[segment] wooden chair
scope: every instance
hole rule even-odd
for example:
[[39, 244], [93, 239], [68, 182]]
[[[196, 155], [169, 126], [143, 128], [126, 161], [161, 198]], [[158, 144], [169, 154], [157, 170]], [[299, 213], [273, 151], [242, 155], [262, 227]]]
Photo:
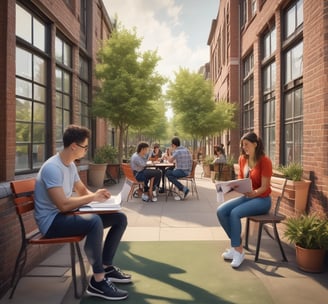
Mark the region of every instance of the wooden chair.
[[[258, 228], [257, 244], [256, 246], [255, 261], [257, 261], [259, 256], [261, 238], [262, 234], [262, 228], [266, 231], [271, 238], [276, 240], [279, 246], [283, 259], [283, 261], [287, 261], [287, 259], [282, 246], [277, 228], [277, 224], [284, 220], [286, 216], [279, 214], [280, 204], [284, 194], [287, 179], [283, 178], [275, 177], [271, 177], [271, 185], [272, 193], [275, 193], [277, 196], [276, 204], [274, 208], [273, 212], [271, 211], [267, 214], [254, 216], [250, 216], [246, 218], [245, 244], [244, 249], [249, 250], [248, 242], [249, 234], [249, 226], [251, 221], [258, 223], [259, 227]], [[274, 237], [270, 234], [266, 225], [271, 223], [274, 233]]]
[[[127, 201], [130, 199], [128, 198], [132, 198], [134, 192], [137, 190], [142, 193], [143, 191], [144, 186], [144, 182], [142, 181], [138, 181], [135, 177], [133, 173], [132, 169], [129, 163], [122, 163], [121, 166], [122, 170], [126, 180], [124, 181], [127, 182], [131, 187], [131, 188], [127, 197]], [[154, 179], [153, 177], [150, 181], [150, 183], [149, 190], [150, 188], [149, 194], [149, 198], [152, 199], [152, 193], [151, 189], [153, 188], [153, 183]]]
[[[199, 198], [195, 178], [195, 172], [198, 162], [197, 160], [193, 160], [191, 173], [188, 176], [184, 177], [178, 179], [181, 181], [186, 181], [186, 186], [188, 187], [189, 185], [189, 181], [191, 184], [191, 191], [193, 196], [195, 192], [198, 200]], [[166, 199], [167, 200], [169, 195], [175, 192], [173, 190], [173, 185], [174, 184], [170, 183], [169, 188], [167, 192]]]
[[[31, 231], [27, 230], [29, 226], [26, 219], [33, 217], [34, 205], [34, 196], [35, 178], [13, 181], [10, 183], [14, 198], [13, 199], [16, 209], [16, 211], [19, 221], [21, 233], [21, 246], [16, 260], [14, 272], [12, 278], [12, 290], [9, 297], [11, 299], [22, 276], [27, 257], [28, 245], [62, 244], [70, 243], [70, 250], [72, 273], [75, 297], [77, 298], [81, 297], [87, 285], [86, 274], [83, 259], [80, 248], [79, 243], [86, 235], [82, 235], [69, 237], [47, 238], [43, 237], [38, 229]], [[81, 274], [81, 292], [78, 292], [76, 273], [76, 253], [77, 253]]]

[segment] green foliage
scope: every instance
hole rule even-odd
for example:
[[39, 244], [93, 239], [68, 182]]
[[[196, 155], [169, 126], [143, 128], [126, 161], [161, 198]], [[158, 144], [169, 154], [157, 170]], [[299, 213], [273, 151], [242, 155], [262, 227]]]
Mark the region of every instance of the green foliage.
[[287, 179], [295, 181], [300, 181], [302, 180], [303, 170], [302, 166], [300, 163], [296, 163], [292, 162], [285, 166], [279, 166], [278, 169]]
[[207, 165], [209, 165], [213, 163], [214, 159], [214, 157], [212, 156], [207, 155], [202, 161], [202, 164]]
[[189, 70], [181, 68], [176, 74], [175, 82], [171, 81], [167, 93], [167, 97], [171, 102], [172, 107], [177, 118], [177, 125], [181, 127], [182, 131], [190, 135], [194, 138], [203, 138], [206, 136], [218, 134], [227, 129], [235, 126], [234, 117], [235, 111], [236, 109], [234, 105], [223, 101], [215, 102], [213, 98], [213, 88], [210, 82], [204, 79], [201, 74], [188, 72]]
[[166, 80], [156, 72], [155, 69], [159, 59], [155, 51], [147, 51], [142, 54], [139, 50], [142, 40], [136, 36], [136, 30], [129, 31], [123, 28], [118, 27], [113, 32], [111, 36], [103, 45], [98, 54], [98, 63], [96, 66], [96, 75], [101, 85], [96, 92], [92, 110], [95, 116], [106, 119], [119, 129], [119, 159], [122, 159], [123, 145], [123, 136], [130, 126], [140, 127], [154, 120], [156, 111], [153, 106], [152, 101], [158, 99], [161, 95], [161, 87]]
[[94, 163], [98, 164], [109, 163], [109, 164], [118, 163], [118, 153], [117, 148], [110, 145], [106, 145], [96, 149], [94, 157]]
[[286, 229], [284, 233], [285, 237], [291, 242], [303, 248], [312, 249], [318, 249], [323, 248], [328, 249], [328, 220], [326, 216], [322, 215], [315, 214], [311, 214], [307, 215], [304, 214], [297, 217], [293, 217], [289, 218], [285, 221]]

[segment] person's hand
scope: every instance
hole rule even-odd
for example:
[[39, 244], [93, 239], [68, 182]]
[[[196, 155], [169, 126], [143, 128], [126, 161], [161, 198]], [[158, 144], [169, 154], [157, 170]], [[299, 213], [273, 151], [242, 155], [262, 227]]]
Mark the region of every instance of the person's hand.
[[256, 191], [253, 191], [245, 193], [245, 196], [248, 198], [253, 198], [257, 196], [257, 192]]
[[96, 201], [103, 202], [107, 200], [111, 196], [110, 192], [106, 189], [99, 189], [95, 192], [95, 196], [94, 200]]

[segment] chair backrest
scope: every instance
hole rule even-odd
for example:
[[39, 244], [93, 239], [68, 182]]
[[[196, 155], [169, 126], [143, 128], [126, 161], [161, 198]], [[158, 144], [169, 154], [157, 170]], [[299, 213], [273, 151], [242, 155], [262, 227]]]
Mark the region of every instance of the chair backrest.
[[195, 178], [195, 170], [198, 162], [197, 160], [193, 160], [191, 173], [188, 175], [188, 178]]
[[127, 179], [134, 183], [138, 183], [138, 182], [135, 177], [133, 173], [132, 169], [129, 163], [122, 163], [121, 166], [123, 172], [126, 178]]
[[275, 214], [273, 215], [278, 215], [281, 201], [284, 195], [285, 188], [286, 186], [287, 180], [286, 178], [282, 178], [273, 176], [272, 175], [270, 184], [272, 192], [276, 194], [277, 196], [276, 204], [273, 213]]
[[[25, 216], [23, 219], [23, 214], [30, 213], [34, 210], [34, 196], [35, 182], [35, 178], [13, 181], [10, 184], [13, 194], [13, 201], [15, 205], [18, 218], [20, 223], [21, 229], [22, 240], [26, 239], [28, 233], [30, 237], [39, 234], [39, 229], [35, 229], [31, 231], [26, 231], [25, 225], [24, 221], [27, 220]], [[32, 216], [30, 217], [34, 220]]]

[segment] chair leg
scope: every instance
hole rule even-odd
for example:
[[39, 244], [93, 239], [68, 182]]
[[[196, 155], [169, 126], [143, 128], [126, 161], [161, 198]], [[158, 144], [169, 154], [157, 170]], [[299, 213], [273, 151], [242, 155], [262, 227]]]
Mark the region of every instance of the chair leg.
[[80, 247], [79, 242], [75, 243], [76, 250], [79, 262], [81, 276], [82, 292], [85, 290], [88, 284], [86, 272], [84, 263], [83, 258]]
[[260, 248], [261, 238], [263, 226], [263, 223], [259, 223], [258, 232], [258, 236], [256, 250], [255, 259], [255, 263], [258, 259]]
[[273, 223], [274, 234], [280, 248], [281, 253], [283, 258], [283, 261], [288, 262], [287, 258], [284, 252], [284, 250], [281, 243], [279, 235], [277, 228], [276, 223]]
[[246, 221], [245, 236], [245, 243], [244, 248], [249, 251], [248, 241], [249, 237], [249, 227], [250, 221], [247, 217]]
[[14, 271], [12, 278], [11, 284], [12, 288], [10, 295], [9, 294], [9, 299], [12, 299], [13, 296], [17, 286], [22, 276], [23, 271], [26, 261], [27, 256], [26, 247], [27, 246], [26, 243], [23, 243], [21, 247], [18, 255], [16, 259]]

